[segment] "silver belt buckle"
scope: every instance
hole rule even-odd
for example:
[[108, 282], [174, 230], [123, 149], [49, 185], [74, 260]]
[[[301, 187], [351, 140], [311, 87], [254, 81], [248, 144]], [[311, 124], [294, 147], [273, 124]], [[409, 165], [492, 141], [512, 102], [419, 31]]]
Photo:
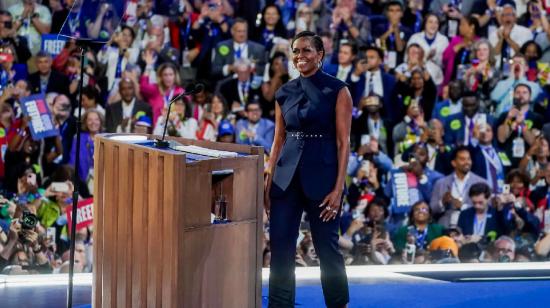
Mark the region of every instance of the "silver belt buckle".
[[304, 136], [303, 132], [296, 132], [295, 134], [296, 138], [300, 140], [300, 138], [301, 140]]

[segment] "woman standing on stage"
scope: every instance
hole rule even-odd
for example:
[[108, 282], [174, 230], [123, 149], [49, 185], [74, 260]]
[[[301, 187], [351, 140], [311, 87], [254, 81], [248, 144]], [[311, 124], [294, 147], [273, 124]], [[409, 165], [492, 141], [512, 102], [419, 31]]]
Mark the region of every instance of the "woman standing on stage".
[[322, 286], [326, 305], [330, 307], [347, 307], [349, 296], [346, 272], [343, 258], [338, 249], [338, 232], [346, 169], [350, 148], [349, 140], [352, 114], [352, 99], [345, 83], [325, 73], [320, 69], [325, 52], [321, 38], [313, 32], [305, 31], [296, 35], [292, 42], [292, 56], [293, 64], [300, 73], [299, 77], [285, 84], [277, 91], [275, 116], [276, 120], [275, 136], [265, 179], [265, 205], [270, 221], [271, 260], [269, 290], [269, 307], [294, 307], [295, 293], [295, 264], [296, 244], [302, 213], [306, 211], [311, 228], [315, 250], [320, 260]]

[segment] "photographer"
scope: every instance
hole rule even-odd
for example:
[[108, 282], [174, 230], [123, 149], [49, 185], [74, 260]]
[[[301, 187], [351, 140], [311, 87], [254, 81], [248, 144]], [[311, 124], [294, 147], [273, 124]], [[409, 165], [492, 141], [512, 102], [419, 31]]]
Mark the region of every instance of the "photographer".
[[16, 63], [24, 64], [32, 57], [26, 38], [22, 36], [17, 34], [17, 30], [14, 26], [13, 18], [10, 12], [1, 10], [0, 13], [0, 40], [10, 44], [14, 47], [15, 51], [14, 55], [17, 55], [17, 59]]
[[509, 171], [506, 179], [506, 183], [510, 188], [504, 188], [510, 192], [508, 193], [505, 192], [496, 198], [496, 204], [498, 209], [504, 208], [503, 215], [506, 228], [506, 234], [515, 238], [521, 236], [530, 236], [533, 240], [538, 238], [540, 231], [540, 220], [533, 213], [534, 209], [533, 204], [529, 198], [530, 194], [528, 185], [529, 181], [527, 175], [516, 169]]
[[499, 143], [506, 152], [512, 163], [512, 166], [518, 166], [520, 160], [528, 152], [530, 147], [535, 141], [535, 130], [541, 130], [544, 120], [539, 114], [535, 113], [531, 110], [531, 87], [523, 83], [519, 83], [514, 88], [514, 104], [507, 113], [503, 113], [499, 118], [497, 122], [498, 131], [497, 132], [497, 138]]
[[533, 145], [529, 149], [524, 157], [520, 161], [519, 165], [519, 169], [529, 175], [530, 179], [530, 187], [534, 189], [537, 187], [545, 186], [545, 173], [544, 168], [548, 165], [550, 154], [550, 149], [548, 140], [541, 136], [537, 136]]
[[36, 0], [24, 0], [19, 3], [13, 5], [7, 9], [14, 18], [13, 26], [17, 31], [18, 34], [26, 38], [30, 49], [33, 55], [37, 54], [41, 47], [41, 35], [50, 33], [51, 23], [51, 14], [49, 10], [46, 6], [36, 3]]
[[460, 212], [458, 222], [458, 226], [462, 231], [465, 237], [465, 240], [469, 242], [478, 242], [483, 239], [492, 237], [493, 241], [497, 236], [505, 233], [504, 213], [501, 206], [496, 209], [493, 207], [489, 206], [489, 202], [491, 194], [491, 188], [485, 183], [476, 183], [471, 186], [468, 193], [469, 197], [470, 197], [471, 207]]
[[347, 199], [352, 209], [358, 206], [362, 199], [367, 196], [371, 201], [376, 196], [383, 196], [384, 191], [381, 185], [381, 182], [378, 177], [379, 172], [377, 166], [371, 160], [365, 159], [360, 162], [360, 167], [355, 175], [352, 179], [352, 182], [349, 187]]

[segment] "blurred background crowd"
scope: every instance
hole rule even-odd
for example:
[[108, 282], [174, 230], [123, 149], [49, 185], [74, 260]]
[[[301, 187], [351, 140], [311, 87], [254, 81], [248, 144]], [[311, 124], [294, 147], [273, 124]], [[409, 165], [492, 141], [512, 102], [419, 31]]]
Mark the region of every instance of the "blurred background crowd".
[[[303, 30], [313, 30], [322, 37], [326, 53], [322, 65], [324, 71], [348, 83], [354, 103], [350, 162], [339, 244], [348, 264], [390, 264], [480, 262], [512, 262], [547, 260], [550, 252], [550, 108], [550, 28], [547, 16], [550, 11], [549, 0], [259, 0], [129, 0], [122, 17], [117, 12], [123, 1], [89, 0], [95, 18], [80, 16], [81, 0], [0, 0], [0, 270], [7, 274], [67, 272], [69, 237], [66, 211], [72, 203], [76, 134], [77, 98], [82, 95], [83, 115], [80, 140], [80, 199], [93, 198], [94, 135], [107, 132], [162, 134], [166, 118], [168, 135], [187, 138], [262, 146], [269, 155], [274, 133], [275, 92], [286, 82], [299, 76], [292, 62], [291, 37]], [[36, 139], [31, 133], [32, 119], [22, 111], [22, 102], [36, 95], [44, 99], [58, 135]], [[296, 245], [296, 264], [303, 267], [319, 265], [305, 215]], [[91, 271], [92, 226], [76, 229], [76, 271]], [[206, 85], [204, 91], [177, 100], [169, 115], [166, 109], [169, 101], [197, 81]], [[82, 58], [75, 40], [56, 36], [62, 32], [65, 36], [86, 37], [109, 42], [90, 46]], [[269, 222], [265, 220], [264, 266], [269, 266]], [[83, 72], [83, 87], [78, 86]]]

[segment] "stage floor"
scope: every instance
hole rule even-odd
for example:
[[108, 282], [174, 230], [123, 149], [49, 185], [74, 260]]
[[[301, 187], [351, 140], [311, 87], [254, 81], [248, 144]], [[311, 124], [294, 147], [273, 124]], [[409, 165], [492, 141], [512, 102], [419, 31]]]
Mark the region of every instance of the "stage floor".
[[[351, 266], [347, 268], [350, 285], [350, 307], [498, 307], [548, 307], [548, 293], [550, 289], [550, 262], [546, 263], [474, 264], [417, 265], [411, 266]], [[36, 275], [34, 276], [0, 276], [0, 307], [64, 307], [66, 303], [66, 293], [67, 275]], [[297, 278], [296, 307], [324, 307], [318, 268], [298, 268], [296, 272]], [[78, 308], [91, 307], [91, 274], [76, 274], [75, 278], [74, 303]], [[263, 270], [263, 306], [267, 308], [267, 284], [269, 271]]]

